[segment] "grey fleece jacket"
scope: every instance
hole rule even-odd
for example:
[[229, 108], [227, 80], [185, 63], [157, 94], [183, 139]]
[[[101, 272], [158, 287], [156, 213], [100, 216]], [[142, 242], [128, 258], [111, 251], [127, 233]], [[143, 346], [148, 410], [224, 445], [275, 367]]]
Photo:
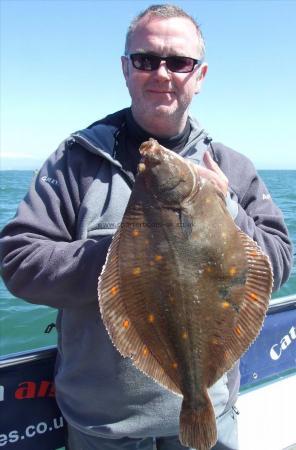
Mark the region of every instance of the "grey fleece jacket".
[[[27, 195], [20, 205], [15, 218], [2, 230], [1, 241], [2, 275], [9, 290], [15, 295], [32, 303], [47, 305], [58, 309], [57, 327], [58, 333], [58, 354], [55, 379], [58, 404], [67, 421], [73, 426], [86, 433], [99, 436], [118, 438], [125, 436], [136, 437], [177, 435], [181, 399], [158, 385], [136, 369], [128, 359], [123, 359], [113, 346], [101, 320], [97, 300], [97, 281], [113, 235], [121, 220], [130, 195], [133, 183], [114, 156], [120, 141], [120, 134], [124, 123], [125, 111], [120, 111], [69, 137], [45, 163], [33, 182]], [[292, 250], [282, 215], [273, 202], [264, 184], [247, 158], [236, 152], [218, 143], [212, 143], [195, 120], [190, 119], [191, 127], [190, 138], [180, 154], [198, 163], [202, 160], [203, 152], [208, 148], [229, 180], [229, 193], [227, 204], [237, 225], [257, 242], [268, 255], [274, 269], [274, 284], [276, 289], [287, 279], [291, 268]], [[239, 373], [237, 364], [233, 370], [223, 376], [209, 391], [217, 417], [234, 404], [239, 387]]]

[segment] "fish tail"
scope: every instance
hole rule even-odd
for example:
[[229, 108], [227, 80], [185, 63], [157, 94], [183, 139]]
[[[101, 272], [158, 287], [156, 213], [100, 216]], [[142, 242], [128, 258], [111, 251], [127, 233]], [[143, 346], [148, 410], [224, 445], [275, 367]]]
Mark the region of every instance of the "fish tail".
[[180, 430], [179, 435], [182, 445], [195, 448], [199, 450], [208, 450], [212, 448], [217, 441], [217, 436], [216, 421], [213, 408], [207, 393], [205, 395], [204, 402], [196, 408], [191, 407], [183, 400], [180, 416]]

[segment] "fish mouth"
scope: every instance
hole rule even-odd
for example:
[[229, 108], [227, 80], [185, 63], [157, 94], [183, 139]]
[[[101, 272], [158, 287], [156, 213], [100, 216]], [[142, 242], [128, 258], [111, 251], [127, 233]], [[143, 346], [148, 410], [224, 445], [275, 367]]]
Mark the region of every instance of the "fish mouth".
[[142, 157], [139, 166], [139, 171], [142, 172], [147, 168], [151, 168], [156, 166], [160, 164], [163, 159], [163, 152], [158, 143], [155, 139], [151, 138], [149, 140], [141, 144], [139, 151]]
[[154, 139], [153, 138], [149, 138], [149, 140], [142, 143], [139, 149], [140, 153], [142, 156], [146, 156], [149, 152], [149, 155], [155, 153], [159, 153], [159, 146], [158, 142]]

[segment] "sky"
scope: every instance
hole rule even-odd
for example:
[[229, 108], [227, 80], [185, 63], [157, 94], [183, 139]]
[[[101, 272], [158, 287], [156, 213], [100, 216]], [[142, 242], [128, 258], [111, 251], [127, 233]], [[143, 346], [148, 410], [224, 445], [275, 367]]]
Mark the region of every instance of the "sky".
[[[123, 53], [126, 30], [132, 18], [152, 3], [161, 3], [161, 1], [120, 0], [1, 0], [1, 116], [0, 120], [1, 142], [1, 169], [38, 169], [44, 161], [70, 133], [83, 128], [108, 114], [130, 105], [130, 100], [121, 70], [120, 57]], [[206, 58], [209, 68], [201, 93], [194, 97], [190, 111], [214, 139], [244, 154], [251, 159], [258, 169], [296, 169], [295, 143], [296, 97], [296, 0], [218, 0], [188, 1], [176, 0], [175, 3], [195, 18], [200, 26], [206, 42]]]

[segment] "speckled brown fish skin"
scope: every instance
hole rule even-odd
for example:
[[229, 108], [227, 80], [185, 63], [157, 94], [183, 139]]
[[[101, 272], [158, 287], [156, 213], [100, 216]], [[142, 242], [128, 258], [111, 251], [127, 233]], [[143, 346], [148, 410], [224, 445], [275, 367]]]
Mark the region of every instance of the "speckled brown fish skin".
[[180, 440], [185, 445], [203, 450], [211, 448], [217, 440], [215, 416], [207, 391], [234, 363], [254, 340], [262, 326], [272, 287], [272, 273], [268, 259], [254, 242], [237, 228], [227, 211], [224, 199], [212, 184], [200, 178], [196, 166], [161, 146], [154, 139], [141, 145], [142, 159], [135, 185], [120, 228], [114, 238], [99, 283], [99, 297], [102, 317], [113, 342], [123, 356], [130, 356], [138, 368], [166, 387], [184, 397], [180, 417]]

